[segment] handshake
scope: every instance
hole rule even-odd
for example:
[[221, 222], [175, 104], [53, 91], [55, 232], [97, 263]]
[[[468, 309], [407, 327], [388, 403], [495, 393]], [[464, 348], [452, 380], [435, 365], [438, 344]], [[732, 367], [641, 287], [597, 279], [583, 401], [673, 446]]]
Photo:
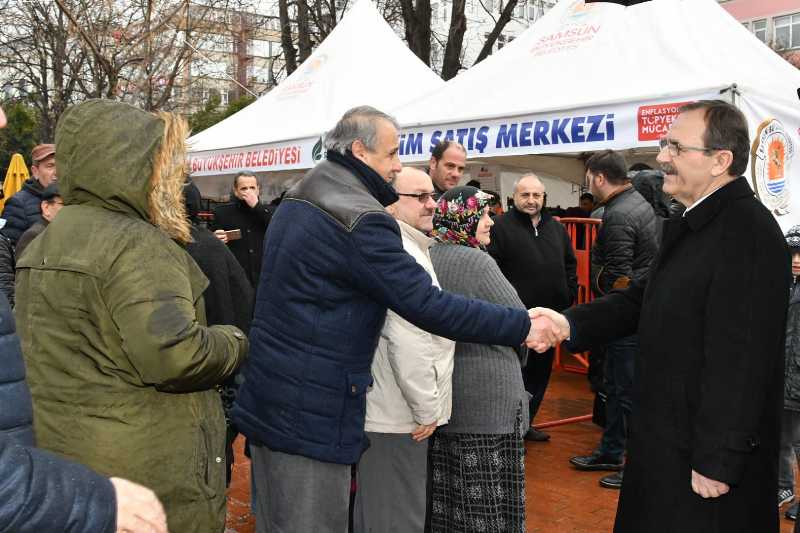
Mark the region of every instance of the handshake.
[[534, 350], [539, 353], [542, 353], [553, 347], [558, 345], [565, 340], [570, 337], [570, 326], [565, 316], [553, 310], [546, 308], [537, 307], [529, 310], [529, 314], [531, 321], [531, 327], [525, 342], [527, 347]]

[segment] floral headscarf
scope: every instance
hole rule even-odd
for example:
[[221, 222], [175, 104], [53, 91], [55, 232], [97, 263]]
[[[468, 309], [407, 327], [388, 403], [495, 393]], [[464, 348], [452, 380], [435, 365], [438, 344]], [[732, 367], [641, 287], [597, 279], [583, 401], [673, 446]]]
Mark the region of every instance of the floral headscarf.
[[457, 244], [470, 247], [482, 248], [476, 237], [477, 226], [485, 208], [490, 203], [492, 196], [472, 186], [460, 186], [452, 189], [441, 196], [437, 203], [433, 218], [433, 230], [430, 236], [439, 242]]

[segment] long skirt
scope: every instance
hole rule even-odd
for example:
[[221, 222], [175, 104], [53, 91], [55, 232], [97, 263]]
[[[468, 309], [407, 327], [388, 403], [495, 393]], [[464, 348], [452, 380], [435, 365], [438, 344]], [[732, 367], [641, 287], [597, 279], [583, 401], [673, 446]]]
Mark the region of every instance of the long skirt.
[[497, 435], [448, 433], [436, 432], [433, 436], [430, 453], [431, 491], [431, 533], [470, 533], [474, 532], [501, 533], [525, 533], [525, 499], [524, 444], [521, 433]]

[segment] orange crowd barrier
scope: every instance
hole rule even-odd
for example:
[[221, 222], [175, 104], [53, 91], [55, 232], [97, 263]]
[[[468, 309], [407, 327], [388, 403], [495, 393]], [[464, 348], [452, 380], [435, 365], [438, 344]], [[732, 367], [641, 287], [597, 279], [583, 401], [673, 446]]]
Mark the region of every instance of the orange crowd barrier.
[[[598, 230], [601, 220], [588, 218], [559, 218], [560, 222], [564, 225], [571, 240], [577, 263], [576, 269], [578, 290], [576, 304], [586, 303], [592, 300], [594, 296], [591, 286], [591, 266], [590, 257], [591, 249], [597, 237]], [[564, 371], [587, 374], [589, 366], [588, 352], [578, 353], [571, 353], [562, 346], [557, 346], [554, 361], [554, 368]], [[541, 429], [591, 420], [593, 415], [589, 414], [580, 416], [540, 423], [533, 425], [537, 429]]]
[[[601, 220], [588, 218], [561, 218], [560, 221], [565, 227], [572, 243], [577, 262], [576, 266], [578, 290], [576, 304], [582, 304], [590, 301], [595, 297], [591, 288], [591, 270], [590, 253], [597, 236], [597, 233]], [[555, 368], [566, 371], [587, 374], [589, 365], [587, 352], [572, 354], [560, 345], [556, 351], [554, 362]]]

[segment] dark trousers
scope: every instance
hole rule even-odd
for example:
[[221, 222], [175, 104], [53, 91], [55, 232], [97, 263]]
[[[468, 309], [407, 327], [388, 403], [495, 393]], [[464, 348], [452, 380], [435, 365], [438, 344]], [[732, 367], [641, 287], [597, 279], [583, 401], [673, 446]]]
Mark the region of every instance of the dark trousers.
[[620, 339], [606, 346], [605, 354], [604, 385], [607, 396], [606, 405], [606, 422], [598, 451], [604, 455], [621, 459], [624, 454], [627, 424], [630, 419], [632, 404], [631, 399], [634, 375], [634, 364], [638, 351], [638, 340], [636, 335]]
[[552, 371], [555, 349], [551, 349], [541, 354], [537, 354], [532, 351], [529, 354], [526, 365], [522, 370], [523, 381], [525, 389], [531, 396], [529, 400], [529, 423], [532, 424], [535, 416], [539, 409], [546, 391]]
[[794, 493], [795, 485], [794, 469], [796, 462], [796, 458], [800, 456], [800, 412], [789, 410], [784, 408], [782, 415], [781, 436], [779, 458], [779, 483], [778, 485], [780, 489], [791, 489]]

